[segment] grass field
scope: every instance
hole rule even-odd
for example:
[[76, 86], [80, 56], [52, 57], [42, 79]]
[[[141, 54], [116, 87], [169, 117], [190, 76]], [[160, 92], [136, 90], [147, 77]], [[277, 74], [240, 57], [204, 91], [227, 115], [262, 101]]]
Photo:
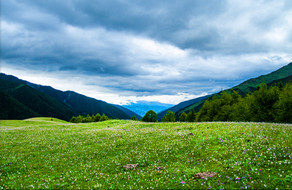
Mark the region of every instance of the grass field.
[[[262, 189], [266, 188], [277, 189], [291, 189], [292, 179], [291, 156], [292, 136], [292, 125], [255, 123], [146, 123], [135, 121], [111, 120], [103, 122], [82, 124], [72, 124], [61, 120], [46, 118], [35, 118], [26, 120], [12, 121], [0, 121], [0, 189], [18, 189], [45, 188], [56, 189], [60, 188], [103, 189], [119, 188], [130, 189], [159, 189], [164, 188], [176, 189], [180, 188], [205, 189]], [[196, 173], [208, 172], [216, 172], [216, 176], [208, 178], [193, 178]], [[137, 168], [129, 169], [122, 168], [127, 164], [139, 164]]]

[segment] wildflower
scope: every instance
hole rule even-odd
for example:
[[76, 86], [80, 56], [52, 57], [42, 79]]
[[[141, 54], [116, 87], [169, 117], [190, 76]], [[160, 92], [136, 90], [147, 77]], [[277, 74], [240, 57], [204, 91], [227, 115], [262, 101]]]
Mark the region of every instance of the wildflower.
[[186, 182], [182, 181], [181, 180], [181, 184], [186, 184]]

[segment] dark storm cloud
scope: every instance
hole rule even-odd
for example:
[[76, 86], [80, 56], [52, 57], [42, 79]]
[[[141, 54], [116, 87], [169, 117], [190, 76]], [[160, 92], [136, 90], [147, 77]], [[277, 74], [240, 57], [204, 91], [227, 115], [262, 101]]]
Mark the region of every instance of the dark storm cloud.
[[68, 0], [64, 1], [54, 0], [10, 0], [1, 2], [1, 59], [3, 67], [12, 68], [27, 68], [34, 71], [41, 70], [53, 73], [60, 72], [75, 75], [85, 76], [84, 84], [90, 83], [98, 77], [99, 82], [95, 85], [110, 89], [115, 93], [135, 96], [184, 93], [199, 94], [233, 86], [246, 79], [270, 72], [291, 61], [292, 37], [292, 3], [288, 0], [245, 1], [233, 0], [186, 0], [182, 1], [166, 0], [131, 1], [127, 0], [108, 1], [94, 0]]
[[[211, 43], [210, 38], [214, 38], [219, 37], [214, 28], [203, 26], [208, 20], [212, 20], [219, 14], [223, 12], [226, 8], [224, 1], [211, 0], [207, 2], [202, 0], [198, 1], [189, 0], [184, 2], [174, 1], [137, 1], [133, 2], [129, 1], [95, 1], [91, 0], [63, 1], [52, 0], [50, 1], [41, 0], [37, 1], [31, 0], [23, 1], [11, 1], [3, 3], [3, 19], [25, 23], [27, 27], [31, 27], [37, 30], [47, 30], [50, 28], [58, 30], [58, 25], [64, 23], [78, 27], [102, 27], [109, 30], [120, 31], [124, 31], [136, 34], [142, 34], [156, 39], [165, 41], [186, 47], [196, 47]], [[198, 21], [193, 27], [198, 32], [197, 36], [183, 36], [186, 34], [179, 34], [181, 31], [189, 29], [189, 23], [195, 19]], [[182, 42], [180, 39], [184, 39]]]

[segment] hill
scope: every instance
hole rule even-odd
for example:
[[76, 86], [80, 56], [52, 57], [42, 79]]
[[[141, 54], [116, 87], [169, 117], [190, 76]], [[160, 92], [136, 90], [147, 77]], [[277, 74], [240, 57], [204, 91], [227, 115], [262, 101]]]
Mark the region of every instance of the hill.
[[[37, 94], [41, 93], [46, 95], [50, 97], [50, 102], [53, 99], [58, 102], [58, 106], [61, 106], [62, 111], [64, 107], [64, 105], [68, 107], [65, 116], [63, 111], [63, 116], [58, 118], [67, 120], [73, 116], [72, 113], [75, 115], [78, 114], [85, 115], [90, 114], [90, 115], [98, 113], [102, 115], [103, 113], [112, 118], [127, 119], [131, 117], [122, 110], [113, 105], [107, 103], [103, 101], [88, 97], [72, 91], [63, 91], [57, 90], [49, 86], [45, 86], [39, 85], [23, 80], [19, 79], [16, 77], [2, 73], [0, 74], [1, 84], [1, 89], [8, 90], [4, 88], [9, 87], [9, 83], [14, 82], [12, 83], [21, 84], [25, 86], [23, 90], [26, 91], [32, 95], [35, 93]], [[17, 93], [23, 93], [25, 92], [16, 91], [13, 96], [18, 96]], [[27, 88], [28, 86], [36, 91], [32, 92]], [[25, 105], [28, 106], [29, 102], [28, 100]], [[51, 111], [46, 112], [51, 114]], [[45, 106], [46, 104], [44, 101], [43, 103]], [[48, 116], [47, 114], [43, 116]], [[53, 116], [57, 117], [56, 115]]]
[[[230, 89], [226, 90], [226, 91], [230, 93], [234, 90], [238, 92], [239, 94], [244, 95], [255, 90], [259, 84], [264, 83], [271, 85], [276, 83], [281, 82], [285, 83], [291, 81], [292, 71], [292, 63], [289, 63], [289, 64], [269, 74], [260, 76], [259, 77], [250, 79]], [[197, 113], [207, 99], [204, 99], [193, 104], [183, 108], [176, 112], [176, 116], [178, 117], [181, 113], [191, 111], [193, 108]], [[210, 95], [208, 99], [211, 98], [215, 95], [218, 95], [222, 92], [218, 92], [218, 93]]]
[[34, 118], [27, 120], [1, 121], [1, 142], [0, 151], [1, 189], [24, 189], [28, 188], [45, 189], [143, 189], [201, 189], [291, 189], [291, 163], [292, 125], [260, 123], [214, 123], [146, 123], [134, 121], [112, 120], [104, 122], [76, 124], [42, 118]]

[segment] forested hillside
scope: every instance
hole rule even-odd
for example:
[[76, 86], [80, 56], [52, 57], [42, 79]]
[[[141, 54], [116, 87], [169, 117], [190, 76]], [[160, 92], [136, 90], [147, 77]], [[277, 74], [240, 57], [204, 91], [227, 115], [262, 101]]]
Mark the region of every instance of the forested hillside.
[[[255, 91], [258, 85], [262, 84], [260, 83], [265, 83], [269, 86], [282, 82], [284, 84], [288, 83], [286, 82], [291, 82], [292, 72], [292, 63], [289, 63], [289, 64], [269, 74], [260, 76], [256, 78], [250, 79], [230, 89], [226, 90], [230, 93], [234, 91], [236, 91], [241, 95], [245, 96], [247, 93]], [[184, 112], [189, 112], [194, 109], [197, 113], [207, 99], [204, 99], [199, 101], [195, 103], [186, 107], [185, 107], [178, 111], [176, 113], [177, 118]], [[210, 99], [214, 96], [220, 96], [221, 91], [220, 93], [212, 94], [209, 99]]]
[[[203, 105], [199, 112], [195, 114], [194, 120], [188, 118], [184, 121], [198, 121], [198, 122], [205, 121], [244, 121], [267, 122], [292, 123], [292, 83], [287, 83], [284, 87], [282, 83], [280, 83], [276, 86], [269, 87], [264, 83], [260, 84], [257, 89], [257, 90], [252, 93], [250, 93], [243, 97], [234, 90], [231, 94], [227, 91], [223, 91], [218, 95], [213, 96], [211, 100], [206, 100]], [[183, 118], [183, 115], [191, 115], [183, 112], [180, 118]], [[188, 113], [195, 113], [192, 111]]]
[[55, 117], [66, 120], [68, 120], [74, 115], [78, 114], [79, 112], [71, 108], [67, 105], [58, 101], [55, 99], [43, 93], [38, 91], [31, 87], [24, 84], [17, 83], [3, 80], [0, 79], [1, 87], [0, 86], [1, 95], [3, 99], [1, 102], [1, 119], [23, 119], [38, 116]]
[[41, 115], [37, 113], [24, 105], [12, 97], [8, 95], [1, 91], [0, 92], [0, 120], [7, 119], [22, 119], [40, 116]]

